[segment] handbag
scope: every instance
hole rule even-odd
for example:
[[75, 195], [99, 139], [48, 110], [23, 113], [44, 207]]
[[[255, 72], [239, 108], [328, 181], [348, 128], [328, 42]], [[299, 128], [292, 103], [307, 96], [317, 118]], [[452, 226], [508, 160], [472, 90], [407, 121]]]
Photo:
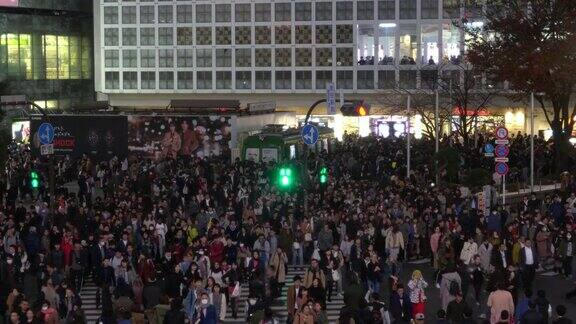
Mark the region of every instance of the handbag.
[[297, 250], [300, 249], [300, 243], [298, 242], [294, 242], [293, 244], [293, 248]]
[[308, 242], [312, 241], [312, 237], [311, 233], [305, 233], [304, 238], [304, 240]]
[[339, 271], [333, 269], [331, 272], [332, 272], [332, 277], [333, 281], [338, 281], [342, 278], [340, 278], [340, 274]]

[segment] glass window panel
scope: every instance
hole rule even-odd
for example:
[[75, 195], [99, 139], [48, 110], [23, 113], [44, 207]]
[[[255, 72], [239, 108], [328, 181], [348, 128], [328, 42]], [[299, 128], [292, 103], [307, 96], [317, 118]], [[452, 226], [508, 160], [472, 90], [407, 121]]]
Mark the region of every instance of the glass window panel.
[[192, 27], [177, 27], [177, 44], [180, 45], [192, 45], [193, 43], [193, 34]]
[[[236, 67], [249, 67], [253, 64], [252, 63], [251, 49], [247, 48], [243, 48], [239, 49], [235, 49], [235, 63]], [[269, 49], [266, 50], [270, 51]]]
[[124, 68], [135, 68], [138, 66], [137, 63], [137, 50], [123, 50], [123, 55], [122, 64]]
[[437, 19], [438, 17], [438, 0], [421, 0], [421, 18], [424, 19]]
[[381, 89], [394, 89], [396, 86], [395, 71], [393, 70], [381, 70], [383, 71], [378, 71], [378, 88]]
[[215, 7], [215, 18], [216, 22], [230, 22], [231, 20], [231, 4], [216, 4]]
[[196, 51], [197, 67], [212, 67], [212, 50], [210, 49], [197, 49]]
[[215, 29], [216, 45], [227, 45], [231, 44], [232, 38], [231, 27], [227, 26], [217, 26]]
[[180, 67], [192, 67], [194, 66], [193, 62], [194, 58], [194, 54], [193, 56], [194, 50], [192, 49], [178, 49], [177, 52], [177, 66]]
[[155, 29], [153, 28], [140, 28], [140, 45], [142, 46], [146, 46], [155, 45]]
[[210, 71], [198, 71], [197, 74], [197, 89], [205, 90], [206, 89], [212, 89], [212, 72]]
[[351, 71], [337, 71], [337, 80], [336, 87], [339, 89], [352, 89], [353, 87], [353, 72]]
[[156, 89], [156, 73], [154, 72], [141, 72], [141, 89]]
[[443, 45], [443, 53], [444, 59], [453, 62], [457, 62], [461, 54], [461, 49], [460, 32], [458, 28], [451, 23], [443, 23], [442, 37]]
[[310, 71], [296, 71], [296, 75], [295, 84], [296, 89], [312, 89], [312, 72]]
[[160, 49], [159, 51], [158, 49], [159, 57], [159, 67], [173, 67], [173, 63], [174, 59], [173, 56], [174, 54], [172, 49]]
[[193, 72], [189, 71], [179, 71], [181, 72], [177, 72], [178, 84], [178, 89], [193, 89]]
[[378, 16], [380, 20], [394, 20], [395, 18], [395, 0], [381, 0], [379, 1], [378, 2]]
[[276, 71], [275, 74], [275, 88], [278, 89], [291, 89], [292, 85], [292, 75], [291, 71]]
[[439, 62], [439, 55], [438, 38], [439, 30], [438, 25], [434, 24], [422, 24], [421, 27], [421, 46], [422, 44], [421, 53], [422, 57], [421, 60], [421, 64], [435, 64]]
[[416, 89], [416, 85], [417, 71], [413, 70], [400, 70], [399, 79], [399, 86], [403, 89]]
[[174, 73], [171, 71], [160, 71], [159, 74], [159, 89], [174, 89]]
[[416, 19], [417, 7], [417, 1], [415, 0], [403, 0], [399, 3], [400, 9], [400, 19]]
[[271, 89], [271, 72], [269, 71], [256, 71], [255, 74], [255, 89]]
[[236, 45], [248, 45], [252, 43], [251, 32], [251, 27], [249, 26], [238, 26], [236, 27], [235, 28], [235, 41]]
[[258, 22], [264, 22], [271, 21], [271, 4], [269, 3], [256, 3], [255, 6], [255, 21]]
[[327, 84], [333, 82], [332, 73], [332, 71], [327, 70], [329, 71], [316, 71], [316, 89], [326, 89]]
[[161, 27], [159, 28], [158, 29], [158, 39], [159, 45], [173, 45], [173, 28], [171, 27]]
[[[46, 79], [57, 79], [58, 73], [58, 55], [57, 40], [57, 36], [50, 35], [43, 36], [44, 48], [44, 56], [46, 59]], [[9, 51], [8, 55], [9, 59], [9, 74], [10, 72], [10, 57], [12, 56], [10, 52], [11, 47], [10, 44], [10, 38], [11, 34], [8, 34], [8, 47]]]
[[90, 79], [92, 76], [92, 48], [93, 40], [89, 37], [82, 37], [82, 50], [81, 48], [82, 54], [82, 78], [85, 79]]
[[105, 46], [118, 46], [119, 44], [118, 29], [116, 28], [105, 28], [104, 37], [105, 35]]
[[192, 5], [178, 5], [177, 8], [177, 22], [180, 23], [192, 23], [193, 21], [193, 12]]
[[173, 21], [173, 6], [171, 5], [162, 5], [158, 6], [158, 22], [161, 23], [172, 23]]
[[199, 23], [211, 23], [212, 21], [212, 8], [210, 4], [200, 4], [196, 5], [196, 22]]
[[119, 72], [105, 72], [105, 88], [108, 89], [119, 89]]
[[443, 0], [443, 17], [446, 19], [455, 18], [459, 18], [460, 16], [460, 0]]
[[216, 71], [216, 89], [231, 89], [232, 79], [231, 72], [229, 71]]
[[117, 24], [118, 22], [118, 7], [114, 6], [107, 6], [105, 7], [104, 8], [104, 24]]
[[358, 1], [357, 4], [357, 19], [360, 20], [373, 20], [374, 18], [374, 2], [372, 1]]
[[307, 2], [298, 2], [296, 3], [295, 4], [295, 20], [298, 21], [311, 21], [312, 11], [312, 7], [311, 3]]
[[137, 44], [137, 32], [136, 28], [123, 28], [122, 31], [122, 45], [125, 46], [136, 46]]
[[400, 60], [400, 64], [415, 64], [417, 53], [417, 46], [418, 40], [416, 35], [417, 33], [416, 26], [417, 25], [413, 24], [400, 25], [400, 44], [399, 48]]
[[258, 67], [267, 67], [271, 66], [271, 61], [272, 63], [271, 57], [272, 53], [271, 49], [267, 48], [259, 48], [255, 49], [255, 65]]
[[151, 68], [156, 66], [156, 50], [152, 49], [143, 49], [141, 50], [140, 51], [140, 59], [141, 67], [145, 67]]
[[252, 20], [251, 15], [251, 6], [249, 3], [243, 4], [235, 4], [235, 21], [238, 22], [249, 22]]
[[354, 65], [353, 60], [353, 52], [354, 52], [353, 48], [337, 48], [336, 51], [336, 60], [337, 66], [352, 66]]
[[317, 25], [316, 28], [316, 43], [319, 44], [329, 44], [333, 43], [332, 30], [332, 25]]
[[381, 23], [378, 28], [379, 32], [378, 45], [378, 59], [379, 65], [393, 65], [395, 60], [395, 37], [397, 28], [395, 23]]
[[123, 7], [122, 8], [122, 24], [135, 24], [136, 22], [136, 7], [134, 6], [125, 6]]
[[232, 63], [231, 49], [216, 49], [216, 67], [231, 67]]
[[336, 3], [336, 19], [339, 20], [353, 20], [353, 2], [351, 1], [340, 1]]
[[327, 21], [332, 20], [332, 2], [317, 2], [315, 3], [316, 13], [316, 21]]
[[235, 83], [236, 85], [236, 89], [250, 89], [252, 88], [251, 81], [251, 72], [249, 71], [237, 71], [236, 74], [236, 79]]
[[295, 27], [295, 40], [297, 44], [310, 44], [312, 41], [312, 30], [311, 26], [307, 25], [298, 25], [296, 26]]
[[[19, 34], [19, 55], [20, 75], [23, 79], [27, 79], [29, 80], [33, 79], [32, 53], [31, 40], [31, 35], [23, 34]], [[76, 41], [76, 48], [72, 49], [71, 47], [71, 52], [76, 54], [79, 49]], [[79, 60], [79, 57], [75, 56], [75, 60]]]
[[275, 6], [275, 21], [290, 21], [291, 19], [291, 3], [287, 2], [289, 3], [276, 3]]
[[360, 70], [358, 71], [357, 72], [357, 88], [360, 89], [374, 89], [374, 71]]
[[137, 72], [123, 72], [123, 89], [137, 89], [138, 80], [137, 77]]
[[374, 65], [375, 47], [375, 40], [374, 29], [372, 25], [358, 25], [357, 47], [357, 51], [358, 65]]
[[58, 42], [58, 79], [69, 79], [70, 66], [69, 43], [69, 36], [58, 36], [57, 40]]
[[317, 48], [315, 49], [316, 53], [316, 65], [319, 66], [332, 66], [333, 61], [332, 56], [332, 48]]
[[141, 6], [140, 9], [140, 23], [145, 24], [151, 24], [155, 22], [155, 10], [154, 6]]
[[117, 50], [105, 50], [105, 67], [110, 68], [114, 68], [119, 67], [119, 51]]

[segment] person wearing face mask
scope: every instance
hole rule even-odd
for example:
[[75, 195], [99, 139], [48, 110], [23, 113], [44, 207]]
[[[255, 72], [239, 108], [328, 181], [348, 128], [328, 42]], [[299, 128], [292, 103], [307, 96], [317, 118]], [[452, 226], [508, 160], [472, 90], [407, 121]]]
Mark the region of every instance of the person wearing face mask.
[[209, 295], [206, 293], [202, 293], [200, 296], [200, 301], [196, 307], [196, 311], [192, 320], [192, 323], [197, 324], [217, 324], [218, 319], [215, 306], [209, 303]]

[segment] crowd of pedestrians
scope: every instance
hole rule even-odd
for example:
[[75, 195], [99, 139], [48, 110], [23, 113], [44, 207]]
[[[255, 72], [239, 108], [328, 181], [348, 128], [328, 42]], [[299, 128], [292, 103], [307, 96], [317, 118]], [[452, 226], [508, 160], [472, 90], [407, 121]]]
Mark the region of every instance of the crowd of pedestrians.
[[[480, 314], [468, 297], [491, 308], [486, 317], [493, 323], [530, 322], [531, 317], [568, 323], [566, 307], [559, 305], [551, 312], [545, 291], [532, 291], [536, 270], [547, 265], [568, 277], [572, 277], [572, 258], [576, 250], [572, 219], [576, 197], [571, 189], [539, 199], [533, 195], [518, 205], [494, 208], [487, 214], [477, 209], [478, 201], [457, 187], [437, 187], [429, 185], [434, 176], [430, 171], [429, 142], [415, 142], [414, 169], [409, 179], [405, 178], [403, 141], [396, 139], [346, 137], [334, 149], [310, 155], [308, 175], [312, 184], [308, 191], [281, 192], [273, 183], [274, 164], [270, 164], [179, 156], [158, 161], [116, 158], [97, 162], [86, 156], [76, 160], [68, 158], [58, 161], [56, 174], [59, 185], [73, 178], [79, 190], [74, 194], [59, 186], [52, 207], [47, 198], [47, 167], [43, 160], [33, 157], [26, 146], [12, 147], [0, 189], [2, 208], [0, 214], [0, 315], [0, 323], [86, 323], [81, 292], [88, 279], [98, 285], [97, 306], [101, 312], [100, 323], [220, 323], [228, 317], [237, 318], [242, 307], [249, 323], [277, 323], [277, 317], [269, 307], [280, 302], [289, 266], [304, 269], [304, 276], [296, 276], [287, 291], [286, 302], [289, 323], [329, 323], [325, 307], [337, 296], [343, 297], [345, 305], [340, 311], [339, 323], [425, 323], [436, 319], [426, 319], [428, 298], [438, 298], [442, 301], [437, 317], [453, 323], [473, 323]], [[406, 283], [401, 278], [407, 261], [429, 258], [431, 264], [413, 272]], [[330, 169], [330, 181], [325, 187], [313, 180], [320, 165]], [[29, 184], [30, 170], [39, 170], [43, 177], [40, 188], [34, 191]], [[464, 166], [484, 163], [469, 157], [461, 159]], [[460, 149], [458, 142], [446, 137], [442, 143]], [[511, 145], [526, 143], [524, 136]], [[239, 298], [247, 290], [247, 301]], [[432, 276], [425, 269], [436, 269]]]

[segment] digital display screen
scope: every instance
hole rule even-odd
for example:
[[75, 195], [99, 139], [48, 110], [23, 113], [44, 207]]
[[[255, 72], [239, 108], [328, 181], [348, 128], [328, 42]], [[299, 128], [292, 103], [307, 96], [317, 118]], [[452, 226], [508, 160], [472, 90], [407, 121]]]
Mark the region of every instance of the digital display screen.
[[19, 0], [0, 0], [0, 6], [17, 7], [19, 4]]

